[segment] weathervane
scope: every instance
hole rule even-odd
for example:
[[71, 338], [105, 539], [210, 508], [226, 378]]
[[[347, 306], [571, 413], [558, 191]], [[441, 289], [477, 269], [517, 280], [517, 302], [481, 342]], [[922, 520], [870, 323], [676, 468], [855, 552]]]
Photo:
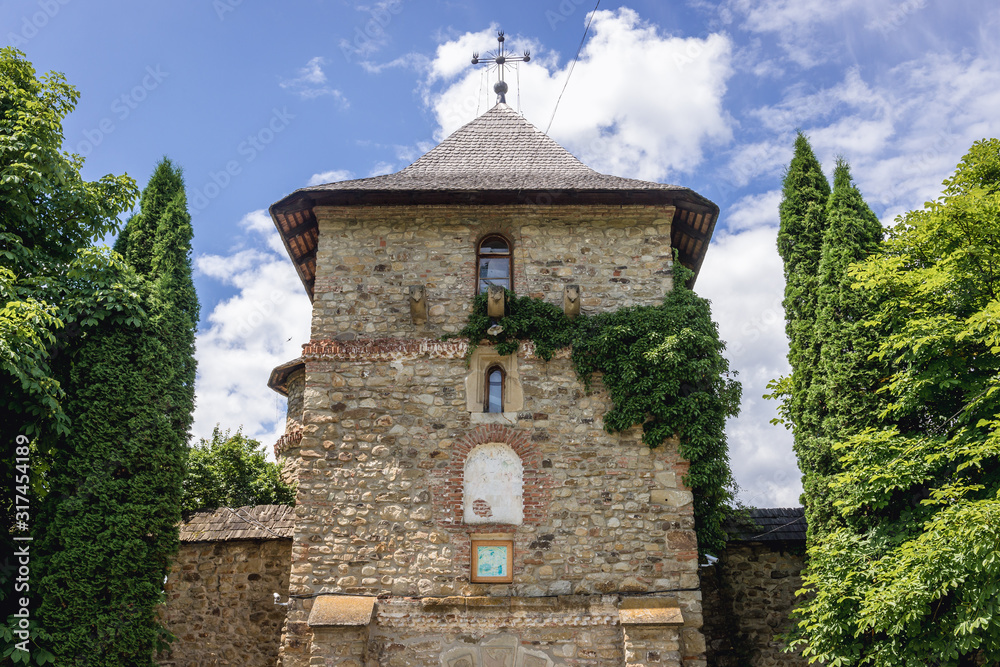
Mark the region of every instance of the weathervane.
[[472, 61], [473, 65], [484, 64], [491, 68], [495, 65], [498, 72], [498, 79], [493, 88], [498, 97], [498, 102], [506, 103], [505, 94], [509, 89], [504, 79], [505, 66], [513, 62], [530, 62], [530, 52], [526, 49], [521, 56], [513, 56], [504, 48], [505, 36], [503, 31], [498, 31], [498, 47], [495, 51], [491, 51], [486, 54], [486, 58], [480, 59], [478, 51], [473, 54]]

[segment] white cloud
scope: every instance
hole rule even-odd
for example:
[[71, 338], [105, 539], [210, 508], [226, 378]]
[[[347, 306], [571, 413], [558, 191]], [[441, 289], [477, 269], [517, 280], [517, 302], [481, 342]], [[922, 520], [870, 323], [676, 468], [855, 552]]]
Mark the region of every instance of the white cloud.
[[308, 186], [318, 185], [340, 181], [354, 179], [353, 173], [348, 170], [335, 169], [329, 171], [312, 174], [307, 183]]
[[[724, 215], [722, 220], [727, 231], [732, 233], [750, 230], [763, 226], [777, 227], [779, 220], [779, 207], [782, 194], [779, 189], [766, 192], [746, 196], [734, 204]], [[715, 244], [710, 251], [714, 252]]]
[[396, 170], [393, 164], [385, 161], [380, 161], [372, 167], [369, 173], [369, 177], [371, 177], [393, 173]]
[[342, 108], [346, 108], [350, 105], [342, 92], [327, 85], [327, 78], [322, 67], [326, 62], [324, 58], [317, 56], [308, 61], [305, 67], [299, 69], [297, 77], [280, 81], [280, 87], [295, 93], [301, 98], [307, 100], [327, 96], [332, 97]]
[[[731, 120], [721, 106], [728, 78], [732, 75], [730, 38], [718, 33], [702, 38], [667, 37], [628, 8], [595, 13], [589, 40], [581, 53], [552, 124], [550, 135], [591, 167], [607, 173], [661, 181], [678, 172], [691, 170], [702, 163], [705, 148], [731, 140]], [[476, 33], [468, 33], [439, 47], [427, 73], [425, 101], [433, 109], [440, 127], [439, 140], [493, 105], [493, 76], [467, 66], [471, 53], [497, 47], [492, 29]], [[532, 49], [532, 62], [519, 64], [519, 72], [508, 73], [508, 105], [517, 107], [517, 79], [520, 83], [522, 108], [526, 118], [540, 129], [546, 130], [570, 66], [556, 67], [554, 54], [539, 55]], [[529, 42], [508, 37], [508, 48], [517, 54], [530, 47]]]
[[741, 487], [740, 500], [755, 507], [797, 506], [801, 487], [790, 432], [769, 423], [777, 414], [775, 402], [763, 399], [768, 381], [789, 373], [782, 301], [784, 285], [782, 264], [776, 249], [779, 191], [746, 198], [734, 206], [728, 219], [745, 221], [738, 233], [717, 232], [707, 255], [696, 286], [697, 292], [712, 301], [713, 318], [718, 322], [721, 336], [727, 343], [726, 353], [732, 368], [738, 370], [743, 392], [740, 415], [726, 424], [732, 470]]
[[770, 131], [789, 135], [793, 128], [802, 126], [826, 171], [830, 174], [836, 155], [845, 156], [867, 201], [877, 209], [885, 209], [887, 222], [896, 214], [914, 208], [937, 195], [941, 183], [975, 139], [1000, 135], [1000, 117], [994, 111], [1000, 107], [1000, 62], [990, 58], [936, 53], [898, 64], [872, 81], [865, 81], [857, 68], [846, 71], [843, 81], [821, 89], [790, 88], [782, 102], [750, 112]]
[[299, 355], [302, 344], [308, 341], [311, 304], [266, 211], [258, 210], [247, 214], [238, 225], [248, 233], [246, 241], [254, 245], [225, 255], [200, 255], [195, 260], [196, 271], [237, 289], [235, 296], [217, 303], [203, 322], [196, 341], [198, 371], [193, 431], [196, 438], [209, 438], [215, 425], [233, 429], [242, 426], [244, 434], [260, 440], [268, 450], [285, 430], [285, 400], [265, 385], [272, 368]]

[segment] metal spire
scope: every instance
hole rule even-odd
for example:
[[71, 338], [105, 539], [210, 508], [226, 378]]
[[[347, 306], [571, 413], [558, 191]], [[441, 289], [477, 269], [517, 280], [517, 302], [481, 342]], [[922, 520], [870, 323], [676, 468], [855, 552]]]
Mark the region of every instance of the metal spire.
[[498, 79], [493, 88], [498, 97], [498, 102], [506, 104], [505, 93], [509, 90], [504, 78], [504, 72], [507, 65], [516, 62], [530, 62], [530, 52], [526, 49], [521, 56], [512, 56], [505, 48], [505, 36], [503, 31], [498, 31], [498, 49], [488, 52], [485, 57], [481, 60], [478, 52], [473, 53], [472, 65], [483, 64], [490, 68], [496, 67], [498, 74]]

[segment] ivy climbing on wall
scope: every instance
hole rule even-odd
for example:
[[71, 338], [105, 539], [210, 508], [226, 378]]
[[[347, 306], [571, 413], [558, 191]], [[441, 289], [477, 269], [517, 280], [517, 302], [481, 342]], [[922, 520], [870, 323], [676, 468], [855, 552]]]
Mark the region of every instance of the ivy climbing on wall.
[[477, 295], [467, 325], [456, 335], [470, 340], [470, 354], [482, 341], [493, 345], [501, 356], [517, 352], [520, 340], [532, 340], [537, 355], [548, 362], [557, 349], [570, 347], [577, 375], [589, 393], [595, 373], [599, 373], [613, 403], [603, 419], [605, 429], [612, 434], [641, 425], [644, 443], [654, 448], [675, 435], [679, 438], [680, 454], [691, 462], [686, 482], [693, 490], [696, 527], [700, 553], [718, 552], [726, 543], [722, 524], [734, 499], [735, 483], [731, 474], [725, 432], [725, 419], [738, 413], [742, 389], [722, 352], [725, 346], [711, 317], [709, 303], [685, 286], [693, 272], [675, 261], [673, 271], [673, 286], [660, 305], [626, 307], [592, 316], [569, 319], [559, 307], [536, 298], [518, 296], [508, 290], [505, 317], [495, 321], [487, 316], [486, 294]]

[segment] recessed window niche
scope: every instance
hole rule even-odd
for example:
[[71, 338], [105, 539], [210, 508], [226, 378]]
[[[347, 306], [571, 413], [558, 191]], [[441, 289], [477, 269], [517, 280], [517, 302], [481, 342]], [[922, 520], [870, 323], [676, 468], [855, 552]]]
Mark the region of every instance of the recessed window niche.
[[523, 466], [520, 458], [509, 444], [493, 442], [479, 445], [471, 450], [466, 458], [463, 480], [463, 519], [465, 524], [484, 524], [488, 523], [521, 525], [523, 521]]
[[[523, 392], [517, 368], [517, 354], [504, 356], [498, 355], [492, 347], [479, 346], [474, 352], [469, 362], [469, 372], [466, 377], [465, 384], [468, 411], [487, 420], [494, 417], [502, 419], [504, 414], [515, 413], [523, 409], [524, 403]], [[494, 375], [493, 379], [502, 383], [496, 392], [501, 397], [502, 411], [488, 409], [487, 394], [490, 387], [490, 373], [498, 369], [502, 372]]]

